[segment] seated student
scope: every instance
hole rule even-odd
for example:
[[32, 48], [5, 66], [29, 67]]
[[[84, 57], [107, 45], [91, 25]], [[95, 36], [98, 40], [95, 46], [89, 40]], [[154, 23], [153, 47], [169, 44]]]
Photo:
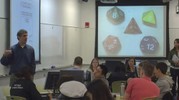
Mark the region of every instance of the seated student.
[[125, 63], [126, 67], [126, 72], [129, 78], [139, 77], [138, 76], [137, 71], [137, 67], [135, 66], [136, 62], [134, 57], [130, 57], [132, 58], [128, 58]]
[[89, 70], [90, 68], [91, 72], [95, 72], [93, 71], [96, 70], [99, 65], [99, 61], [98, 58], [93, 58], [90, 65]]
[[125, 91], [124, 100], [143, 100], [144, 98], [151, 97], [158, 97], [160, 93], [160, 89], [158, 87], [155, 83], [151, 81], [151, 77], [154, 71], [154, 66], [151, 65], [148, 61], [144, 61], [139, 64], [139, 74], [140, 78], [130, 78], [132, 79], [128, 80], [128, 84], [126, 89]]
[[106, 80], [106, 75], [108, 71], [106, 66], [104, 64], [100, 64], [94, 72], [94, 79], [101, 79], [109, 88], [109, 83], [107, 79]]
[[36, 88], [36, 87], [32, 80], [32, 75], [31, 77], [32, 70], [28, 69], [31, 67], [24, 67], [20, 70], [21, 71], [14, 75], [19, 79], [13, 83], [10, 90], [10, 95], [13, 96], [20, 96], [26, 98], [28, 100], [42, 100], [42, 98], [40, 94]]
[[[167, 64], [163, 62], [158, 62], [160, 63], [156, 63], [158, 64], [156, 65], [154, 73], [155, 75], [158, 79], [156, 83], [157, 85], [160, 89], [160, 93], [159, 100], [162, 100], [162, 98], [167, 92], [171, 92], [172, 88], [174, 82], [173, 82], [172, 78], [167, 75], [166, 74], [168, 68]], [[174, 98], [170, 98], [171, 100]]]
[[71, 69], [76, 70], [81, 70], [83, 64], [83, 60], [82, 57], [78, 56], [76, 57], [75, 58], [73, 63], [73, 67], [68, 69], [70, 69], [73, 70]]
[[[99, 61], [98, 58], [93, 58], [90, 64], [89, 69], [88, 68], [86, 72], [90, 74], [90, 78], [87, 78], [91, 80], [88, 81], [88, 83], [95, 78], [94, 77], [93, 75], [95, 74], [93, 74], [95, 70], [96, 70], [99, 65]], [[88, 75], [88, 77], [89, 77], [89, 76]]]
[[94, 80], [87, 86], [86, 99], [84, 100], [113, 100], [112, 94], [111, 93], [109, 89], [105, 83], [101, 80], [100, 79], [96, 79]]

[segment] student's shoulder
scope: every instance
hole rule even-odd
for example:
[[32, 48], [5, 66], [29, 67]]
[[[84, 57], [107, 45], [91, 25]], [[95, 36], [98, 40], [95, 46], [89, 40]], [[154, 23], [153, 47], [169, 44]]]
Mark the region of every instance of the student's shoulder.
[[164, 85], [168, 83], [167, 80], [163, 80], [165, 79], [161, 80], [159, 80], [155, 83], [159, 86]]
[[126, 81], [129, 83], [137, 83], [143, 80], [140, 78], [131, 78]]
[[12, 44], [11, 49], [15, 49], [20, 46], [19, 45], [18, 43], [13, 45]]
[[34, 49], [31, 45], [27, 44], [26, 43], [26, 47], [29, 49]]

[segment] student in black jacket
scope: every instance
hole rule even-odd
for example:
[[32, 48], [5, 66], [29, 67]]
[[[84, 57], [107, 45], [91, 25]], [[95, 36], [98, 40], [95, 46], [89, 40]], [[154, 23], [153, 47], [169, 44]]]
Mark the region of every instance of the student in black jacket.
[[40, 94], [36, 88], [36, 85], [33, 83], [31, 73], [33, 71], [28, 68], [30, 67], [24, 67], [16, 74], [15, 74], [18, 79], [12, 84], [10, 91], [10, 95], [13, 96], [20, 96], [26, 98], [28, 100], [42, 100], [42, 98]]

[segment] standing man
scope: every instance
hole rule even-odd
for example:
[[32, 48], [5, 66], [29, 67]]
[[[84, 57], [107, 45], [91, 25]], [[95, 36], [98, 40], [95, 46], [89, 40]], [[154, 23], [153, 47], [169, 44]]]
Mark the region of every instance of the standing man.
[[11, 84], [17, 80], [17, 77], [14, 75], [17, 73], [24, 67], [22, 66], [31, 66], [32, 74], [31, 72], [32, 78], [35, 73], [36, 66], [35, 63], [35, 55], [33, 47], [25, 43], [27, 43], [28, 32], [26, 30], [22, 29], [20, 29], [17, 34], [18, 43], [12, 46], [10, 50], [5, 50], [5, 51], [1, 59], [1, 64], [6, 66], [10, 65], [10, 73], [9, 71], [10, 77], [10, 86], [13, 85]]

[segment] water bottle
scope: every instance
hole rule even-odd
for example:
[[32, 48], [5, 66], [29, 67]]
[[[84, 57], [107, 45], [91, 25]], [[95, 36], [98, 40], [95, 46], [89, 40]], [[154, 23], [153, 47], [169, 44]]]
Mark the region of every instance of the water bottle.
[[123, 83], [121, 83], [121, 87], [120, 94], [122, 96], [124, 96], [125, 84]]

